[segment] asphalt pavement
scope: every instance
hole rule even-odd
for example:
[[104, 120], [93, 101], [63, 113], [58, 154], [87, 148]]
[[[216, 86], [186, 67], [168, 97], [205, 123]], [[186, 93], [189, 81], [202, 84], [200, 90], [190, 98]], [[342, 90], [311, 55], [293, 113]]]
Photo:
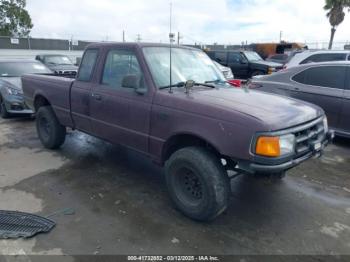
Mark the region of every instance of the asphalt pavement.
[[229, 209], [212, 223], [200, 223], [189, 220], [174, 208], [166, 192], [162, 168], [156, 166], [146, 157], [76, 131], [70, 131], [63, 147], [56, 151], [50, 151], [43, 148], [36, 134], [34, 121], [30, 119], [0, 120], [0, 209], [25, 211], [45, 216], [50, 215], [57, 225], [49, 234], [42, 234], [27, 240], [0, 240], [0, 254], [66, 254], [70, 255], [111, 254], [226, 254], [249, 255], [253, 254], [286, 255], [350, 255], [350, 140], [338, 139], [326, 149], [325, 155], [320, 159], [313, 159], [290, 171], [285, 179], [278, 181], [247, 176], [240, 176], [232, 181], [232, 195]]

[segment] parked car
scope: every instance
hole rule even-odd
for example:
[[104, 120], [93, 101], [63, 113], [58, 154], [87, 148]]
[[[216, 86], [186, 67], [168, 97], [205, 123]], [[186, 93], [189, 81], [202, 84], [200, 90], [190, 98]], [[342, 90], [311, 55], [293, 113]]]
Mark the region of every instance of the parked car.
[[20, 114], [24, 115], [33, 114], [32, 110], [28, 108], [24, 102], [21, 80], [21, 76], [25, 74], [48, 74], [53, 73], [49, 69], [40, 63], [36, 61], [26, 60], [0, 60], [0, 116], [3, 118], [8, 118], [12, 115]]
[[78, 68], [69, 58], [68, 56], [57, 54], [39, 54], [41, 55], [37, 55], [35, 59], [41, 62], [47, 66], [49, 68], [56, 74], [61, 75], [76, 75]]
[[263, 76], [252, 80], [250, 87], [264, 91], [283, 95], [303, 100], [317, 105], [323, 108], [328, 118], [329, 124], [331, 128], [335, 129], [336, 134], [350, 137], [350, 62], [345, 61], [343, 62], [332, 62], [312, 64], [303, 65], [298, 67], [293, 67], [270, 76]]
[[226, 79], [229, 80], [235, 79], [234, 78], [234, 76], [231, 69], [228, 67], [222, 65], [215, 61], [213, 61], [213, 62], [223, 74]]
[[[197, 220], [211, 220], [224, 211], [229, 202], [230, 183], [227, 170], [251, 174], [272, 174], [279, 177], [291, 168], [312, 157], [320, 156], [324, 148], [331, 139], [333, 133], [327, 129], [327, 120], [322, 109], [314, 105], [270, 94], [229, 87], [224, 77], [207, 55], [197, 49], [178, 46], [172, 48], [172, 67], [169, 60], [170, 46], [161, 44], [123, 43], [90, 44], [85, 51], [76, 80], [60, 77], [29, 75], [22, 77], [25, 100], [36, 113], [36, 122], [38, 135], [45, 148], [54, 149], [60, 147], [65, 141], [66, 127], [79, 130], [140, 152], [150, 157], [154, 162], [165, 166], [165, 177], [169, 193], [177, 208], [186, 215]], [[304, 135], [311, 129], [317, 131], [308, 136]]]
[[242, 81], [239, 79], [234, 79], [234, 76], [231, 69], [228, 67], [223, 66], [215, 61], [213, 61], [213, 62], [223, 74], [229, 84], [235, 87], [241, 87]]
[[210, 58], [224, 66], [230, 67], [233, 73], [236, 77], [245, 79], [250, 78], [253, 76], [260, 75], [270, 74], [274, 72], [283, 68], [281, 64], [270, 62], [264, 61], [256, 52], [250, 51], [206, 51]]
[[285, 53], [281, 54], [276, 54], [270, 55], [267, 59], [266, 57], [266, 61], [271, 62], [279, 63], [283, 65], [287, 64], [296, 54], [303, 52], [304, 51], [298, 50], [294, 51], [286, 51]]
[[284, 68], [289, 68], [305, 64], [312, 63], [326, 62], [339, 61], [350, 61], [350, 49], [349, 51], [345, 50], [341, 51], [327, 50], [323, 50], [319, 51], [305, 51], [297, 54], [286, 64]]

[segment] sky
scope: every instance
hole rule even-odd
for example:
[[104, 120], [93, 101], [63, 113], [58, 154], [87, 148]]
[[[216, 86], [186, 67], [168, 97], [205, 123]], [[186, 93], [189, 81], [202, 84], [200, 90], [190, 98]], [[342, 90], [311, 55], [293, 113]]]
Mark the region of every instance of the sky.
[[[282, 40], [301, 42], [328, 42], [330, 33], [330, 25], [323, 9], [324, 0], [172, 0], [173, 14], [172, 32], [180, 32], [182, 43], [189, 44], [199, 43], [204, 44], [241, 44], [244, 40], [249, 43], [279, 41], [282, 30]], [[143, 41], [152, 42], [168, 42], [170, 0], [62, 0], [58, 1], [38, 0], [27, 0], [27, 8], [32, 18], [34, 27], [31, 33], [31, 37], [57, 38], [102, 41], [121, 41], [123, 29], [127, 41], [136, 41], [138, 33]], [[345, 21], [339, 26], [335, 38], [336, 43], [350, 41], [350, 11], [346, 16]]]

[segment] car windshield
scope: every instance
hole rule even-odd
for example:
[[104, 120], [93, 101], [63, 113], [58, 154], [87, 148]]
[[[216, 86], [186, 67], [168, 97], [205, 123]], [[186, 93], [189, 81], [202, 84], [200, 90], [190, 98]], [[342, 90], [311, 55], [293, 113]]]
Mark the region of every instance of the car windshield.
[[73, 64], [69, 58], [65, 56], [46, 56], [44, 61], [45, 61], [46, 64], [59, 65], [71, 65]]
[[192, 80], [198, 83], [215, 82], [224, 82], [225, 78], [221, 72], [208, 56], [203, 51], [181, 48], [172, 47], [172, 83], [170, 83], [170, 47], [145, 47], [143, 50], [145, 57], [151, 71], [154, 80], [158, 88], [182, 82], [186, 82], [188, 80]]
[[36, 62], [24, 62], [20, 61], [22, 62], [0, 62], [0, 77], [19, 77], [25, 74], [48, 74], [52, 72], [46, 67], [40, 63]]
[[244, 52], [245, 55], [249, 62], [250, 61], [262, 61], [263, 59], [255, 52]]

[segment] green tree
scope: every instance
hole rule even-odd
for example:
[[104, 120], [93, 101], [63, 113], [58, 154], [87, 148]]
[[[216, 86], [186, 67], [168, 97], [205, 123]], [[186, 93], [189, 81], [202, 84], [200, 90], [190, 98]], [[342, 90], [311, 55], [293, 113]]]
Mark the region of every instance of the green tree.
[[27, 10], [25, 9], [26, 5], [26, 0], [0, 0], [0, 36], [12, 36], [19, 37], [28, 36], [33, 26], [31, 18]]
[[329, 12], [327, 12], [327, 16], [331, 25], [331, 35], [329, 45], [329, 49], [332, 49], [334, 37], [338, 26], [344, 21], [345, 15], [344, 9], [348, 8], [348, 11], [350, 11], [350, 0], [325, 0], [325, 4], [324, 9]]

